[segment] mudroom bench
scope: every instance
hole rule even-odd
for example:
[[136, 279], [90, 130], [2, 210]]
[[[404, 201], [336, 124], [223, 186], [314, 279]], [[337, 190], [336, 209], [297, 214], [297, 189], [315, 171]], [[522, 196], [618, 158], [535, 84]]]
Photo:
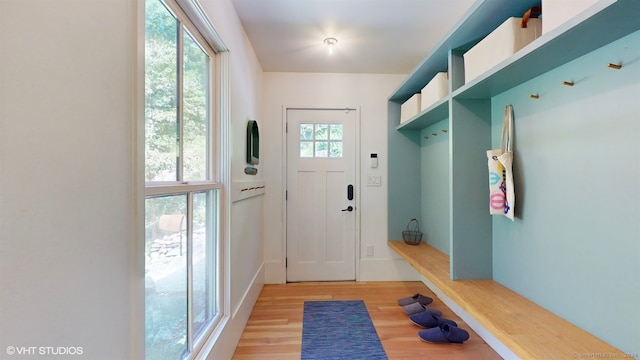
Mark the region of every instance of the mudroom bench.
[[509, 289], [492, 280], [450, 280], [449, 256], [427, 244], [409, 245], [401, 241], [388, 241], [389, 246], [408, 262], [424, 278], [423, 282], [448, 306], [455, 312], [504, 358], [518, 357], [522, 359], [574, 359], [599, 357], [618, 358], [626, 358], [623, 352]]

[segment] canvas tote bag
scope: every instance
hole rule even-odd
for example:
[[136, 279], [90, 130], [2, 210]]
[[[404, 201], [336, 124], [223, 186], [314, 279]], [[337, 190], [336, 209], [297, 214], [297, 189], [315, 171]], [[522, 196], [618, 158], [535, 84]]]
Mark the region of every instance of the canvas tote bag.
[[490, 214], [495, 215], [503, 215], [514, 221], [515, 198], [512, 167], [513, 159], [513, 106], [507, 105], [505, 109], [501, 135], [500, 148], [487, 151], [490, 195], [489, 204]]

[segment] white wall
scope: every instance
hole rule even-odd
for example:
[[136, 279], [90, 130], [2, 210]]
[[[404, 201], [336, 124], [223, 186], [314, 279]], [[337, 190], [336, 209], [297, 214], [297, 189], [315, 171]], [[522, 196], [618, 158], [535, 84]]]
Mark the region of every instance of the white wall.
[[134, 176], [134, 127], [135, 2], [128, 0], [75, 0], [41, 1], [1, 0], [0, 5], [0, 329], [0, 357], [8, 356], [7, 347], [36, 347], [37, 356], [44, 347], [82, 347], [83, 359], [116, 359], [139, 358], [142, 313], [136, 309], [144, 288], [142, 274], [135, 271]]
[[[267, 283], [282, 283], [286, 281], [284, 270], [284, 211], [283, 207], [284, 185], [283, 106], [336, 107], [356, 106], [360, 108], [361, 126], [360, 152], [361, 182], [360, 186], [361, 246], [359, 260], [359, 281], [368, 281], [418, 279], [404, 260], [400, 260], [387, 246], [387, 190], [385, 176], [387, 172], [387, 98], [403, 79], [405, 75], [287, 73], [264, 73], [264, 123], [261, 142], [264, 149], [264, 178], [269, 190], [265, 196], [265, 216], [264, 227], [265, 249], [265, 271]], [[366, 180], [369, 175], [382, 176], [382, 187], [366, 187]], [[377, 153], [379, 157], [379, 167], [373, 170], [369, 165], [369, 153]], [[374, 246], [374, 256], [367, 257], [365, 250], [368, 245]]]
[[[136, 220], [142, 183], [136, 179], [136, 79], [140, 75], [137, 71], [137, 2], [129, 0], [74, 0], [45, 1], [0, 0], [0, 199], [0, 357], [4, 357], [7, 348], [52, 347], [82, 347], [84, 359], [141, 359], [144, 351], [144, 270]], [[228, 289], [225, 311], [231, 316], [217, 334], [220, 338], [215, 347], [208, 345], [209, 358], [221, 359], [230, 358], [263, 282], [262, 232], [261, 227], [263, 197], [259, 196], [229, 204], [231, 242], [226, 246]], [[244, 131], [247, 119], [258, 119], [262, 108], [262, 70], [229, 0], [202, 0], [202, 5], [230, 51], [232, 180], [238, 183], [259, 183], [262, 172], [256, 177], [244, 176]], [[258, 226], [246, 227], [257, 219]]]

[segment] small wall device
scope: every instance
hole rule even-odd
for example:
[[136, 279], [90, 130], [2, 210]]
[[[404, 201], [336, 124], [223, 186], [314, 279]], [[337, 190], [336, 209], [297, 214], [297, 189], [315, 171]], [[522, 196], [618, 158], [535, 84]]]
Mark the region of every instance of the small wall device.
[[378, 154], [376, 153], [372, 153], [370, 154], [371, 168], [377, 168], [378, 166]]

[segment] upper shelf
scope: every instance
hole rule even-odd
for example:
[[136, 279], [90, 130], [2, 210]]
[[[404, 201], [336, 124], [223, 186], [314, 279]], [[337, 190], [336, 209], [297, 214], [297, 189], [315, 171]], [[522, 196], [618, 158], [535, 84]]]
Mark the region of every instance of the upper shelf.
[[418, 65], [401, 85], [394, 91], [389, 100], [398, 103], [402, 103], [421, 90], [436, 73], [447, 70], [448, 58], [449, 51], [453, 49], [469, 48], [487, 35], [501, 24], [508, 18], [514, 16], [521, 16], [530, 7], [540, 5], [540, 0], [483, 0], [475, 3], [449, 32], [427, 57]]
[[[590, 52], [640, 29], [640, 21], [636, 18], [640, 12], [640, 2], [636, 0], [602, 0], [552, 31], [543, 35], [509, 58], [476, 79], [454, 91], [450, 96], [454, 98], [489, 98]], [[390, 101], [401, 103], [415, 93], [420, 91], [436, 73], [446, 68], [448, 61], [448, 53], [452, 50], [465, 49], [476, 43], [502, 23], [506, 18], [520, 14], [530, 7], [536, 5], [536, 1], [485, 0], [475, 4], [441, 43], [408, 77], [390, 97]], [[416, 124], [406, 123], [402, 128], [413, 128]]]
[[430, 125], [449, 117], [449, 110], [448, 105], [449, 101], [449, 97], [447, 96], [407, 121], [407, 122], [401, 124], [395, 129], [400, 130], [417, 130], [425, 128]]
[[[489, 70], [483, 75], [453, 92], [452, 98], [490, 98], [540, 75], [634, 32], [640, 29], [640, 21], [636, 18], [640, 13], [640, 0], [605, 0], [599, 2], [557, 28], [535, 40], [508, 59]], [[617, 61], [615, 57], [610, 61]]]

